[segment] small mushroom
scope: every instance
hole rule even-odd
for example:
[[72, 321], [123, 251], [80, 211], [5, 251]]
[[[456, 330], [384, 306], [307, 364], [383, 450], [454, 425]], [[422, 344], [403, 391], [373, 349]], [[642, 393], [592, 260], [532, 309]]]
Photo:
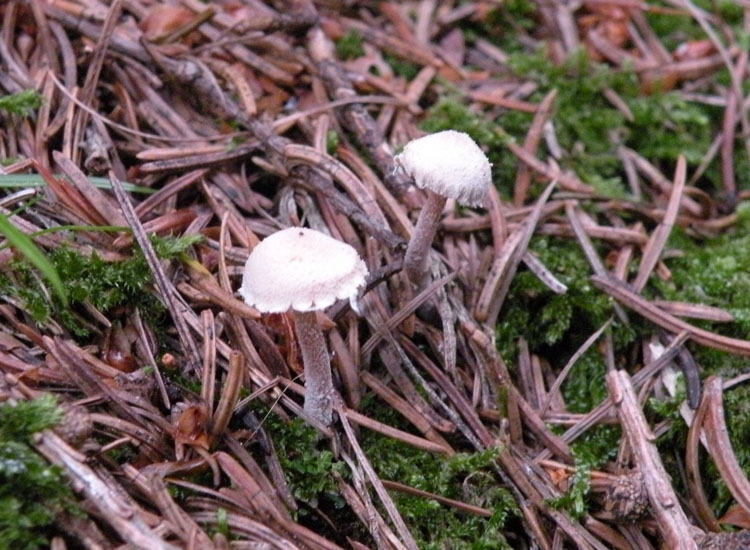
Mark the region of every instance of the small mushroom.
[[268, 237], [255, 247], [246, 262], [240, 293], [246, 302], [264, 313], [278, 313], [293, 310], [296, 333], [303, 359], [306, 388], [304, 410], [313, 418], [328, 426], [332, 423], [333, 388], [329, 352], [315, 313], [331, 305], [338, 299], [349, 299], [354, 310], [356, 297], [367, 276], [367, 268], [353, 247], [313, 230], [294, 227], [280, 231]]
[[407, 247], [404, 260], [404, 268], [410, 280], [417, 285], [421, 284], [427, 269], [428, 254], [437, 229], [439, 218], [448, 198], [453, 198], [461, 204], [472, 206], [482, 206], [491, 184], [491, 166], [486, 156], [468, 134], [452, 130], [447, 130], [419, 138], [408, 143], [401, 154], [395, 157], [395, 163], [414, 179], [416, 185], [427, 192], [427, 200], [420, 213], [414, 233]]

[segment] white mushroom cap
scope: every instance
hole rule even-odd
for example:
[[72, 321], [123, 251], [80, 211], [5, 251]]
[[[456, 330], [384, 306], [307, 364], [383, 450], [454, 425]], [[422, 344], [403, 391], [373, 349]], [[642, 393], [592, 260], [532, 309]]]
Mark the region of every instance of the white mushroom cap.
[[474, 206], [482, 205], [491, 184], [491, 165], [483, 152], [468, 134], [452, 130], [446, 130], [419, 138], [408, 143], [401, 154], [397, 155], [394, 160], [409, 176], [413, 177], [417, 186], [423, 189], [427, 189], [447, 198], [456, 199], [459, 203]]
[[285, 312], [290, 309], [303, 312], [323, 309], [331, 305], [338, 299], [349, 299], [354, 309], [358, 291], [364, 284], [368, 272], [365, 264], [353, 247], [314, 230], [292, 227], [278, 232], [268, 237], [255, 247], [246, 263], [240, 293], [246, 302], [262, 312], [269, 313]]

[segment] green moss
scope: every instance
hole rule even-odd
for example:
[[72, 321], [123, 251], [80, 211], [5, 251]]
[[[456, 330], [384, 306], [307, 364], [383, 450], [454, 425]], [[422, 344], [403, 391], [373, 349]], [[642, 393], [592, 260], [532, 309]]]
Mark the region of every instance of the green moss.
[[326, 147], [328, 154], [334, 155], [337, 150], [340, 143], [340, 136], [336, 130], [332, 129], [328, 131], [326, 138]]
[[[624, 196], [629, 190], [624, 180], [617, 147], [621, 143], [639, 152], [669, 174], [679, 154], [683, 154], [691, 164], [699, 164], [709, 147], [718, 119], [715, 108], [688, 103], [672, 92], [642, 97], [637, 77], [629, 71], [616, 72], [607, 65], [591, 62], [584, 50], [579, 50], [560, 65], [552, 64], [544, 48], [534, 53], [518, 51], [509, 56], [509, 65], [513, 73], [535, 81], [539, 88], [528, 100], [539, 103], [551, 90], [557, 90], [553, 121], [558, 142], [569, 153], [560, 161], [563, 167], [572, 169], [585, 181], [607, 196]], [[486, 150], [493, 165], [493, 180], [505, 194], [510, 195], [519, 162], [503, 145], [507, 138], [522, 142], [533, 118], [530, 114], [510, 110], [495, 122], [471, 111], [458, 98], [449, 96], [436, 102], [421, 125], [428, 132], [452, 129], [468, 132]], [[634, 114], [631, 122], [603, 95], [608, 88], [616, 91]], [[713, 187], [720, 182], [718, 171], [710, 171], [705, 178]], [[545, 150], [543, 142], [540, 155], [544, 156]]]
[[217, 519], [216, 526], [216, 532], [220, 533], [226, 537], [227, 539], [231, 540], [232, 536], [229, 527], [227, 510], [223, 508], [219, 507], [216, 512]]
[[[637, 151], [667, 173], [671, 172], [678, 155], [685, 155], [690, 164], [698, 164], [707, 152], [720, 120], [720, 112], [713, 107], [689, 103], [673, 92], [643, 96], [637, 77], [630, 70], [616, 71], [607, 65], [592, 62], [584, 49], [572, 54], [562, 65], [553, 64], [543, 48], [533, 53], [517, 51], [508, 57], [511, 72], [537, 82], [538, 90], [527, 100], [539, 103], [551, 90], [557, 90], [553, 120], [558, 141], [568, 153], [561, 161], [562, 166], [573, 170], [601, 193], [610, 196], [623, 196], [628, 192], [616, 147], [621, 143]], [[509, 195], [519, 161], [502, 146], [505, 139], [524, 140], [533, 116], [517, 111], [508, 111], [495, 122], [472, 112], [453, 96], [439, 101], [431, 108], [422, 124], [424, 130], [432, 132], [451, 128], [467, 132], [487, 150], [492, 163], [495, 183]], [[617, 92], [632, 112], [634, 120], [630, 121], [603, 95], [608, 88]], [[720, 174], [714, 169], [703, 178], [710, 186], [720, 185]], [[545, 155], [544, 142], [540, 154]]]
[[614, 426], [601, 426], [584, 434], [572, 447], [576, 470], [570, 480], [570, 486], [564, 495], [554, 500], [550, 504], [557, 508], [566, 510], [575, 519], [581, 519], [588, 511], [589, 506], [588, 495], [590, 488], [590, 473], [592, 469], [601, 468], [606, 462], [615, 458], [622, 435], [620, 429]]
[[154, 251], [159, 259], [172, 259], [177, 257], [189, 249], [189, 248], [203, 240], [203, 236], [199, 234], [192, 234], [179, 237], [161, 237], [157, 235], [151, 235], [150, 238]]
[[421, 549], [428, 550], [448, 548], [464, 550], [475, 549], [511, 549], [502, 533], [507, 521], [518, 514], [517, 506], [510, 492], [499, 485], [491, 470], [497, 451], [494, 449], [474, 455], [459, 455], [448, 459], [420, 451], [397, 441], [371, 433], [362, 434], [365, 451], [380, 477], [492, 510], [492, 518], [484, 518], [464, 513], [426, 498], [395, 492], [391, 494], [395, 502]]
[[0, 406], [0, 438], [7, 440], [11, 439], [29, 443], [32, 435], [39, 431], [53, 427], [59, 423], [62, 418], [62, 412], [57, 406], [56, 399], [51, 395], [46, 395], [38, 399], [21, 402], [14, 406], [6, 403]]
[[19, 162], [24, 159], [21, 157], [13, 156], [15, 157], [8, 157], [0, 158], [0, 166], [9, 166], [17, 162]]
[[507, 0], [498, 7], [490, 11], [482, 22], [467, 22], [464, 29], [468, 43], [473, 43], [479, 38], [485, 39], [498, 46], [504, 51], [510, 53], [519, 51], [523, 48], [522, 41], [518, 40], [518, 30], [527, 32], [531, 31], [537, 26], [538, 12], [537, 3], [529, 0]]
[[[321, 500], [331, 503], [337, 508], [343, 506], [344, 502], [338, 491], [334, 473], [342, 475], [346, 474], [346, 465], [334, 459], [331, 451], [320, 448], [316, 430], [300, 418], [287, 422], [273, 413], [268, 415], [263, 414], [259, 417], [265, 417], [263, 427], [273, 441], [287, 481], [295, 498], [314, 508], [318, 507]], [[302, 514], [308, 513], [303, 509]]]
[[344, 35], [336, 41], [336, 49], [338, 57], [343, 60], [348, 60], [357, 58], [363, 56], [365, 53], [362, 45], [363, 39], [359, 32], [355, 29], [351, 29]]
[[[673, 229], [667, 248], [679, 250], [682, 255], [666, 260], [673, 277], [666, 282], [654, 276], [646, 290], [650, 297], [706, 304], [726, 309], [736, 317], [732, 323], [714, 323], [691, 320], [692, 323], [727, 336], [744, 339], [750, 336], [750, 211], [746, 203], [738, 208], [739, 221], [731, 230], [718, 237], [700, 241], [691, 238], [678, 228]], [[678, 411], [683, 395], [665, 402], [649, 401], [650, 414], [655, 415], [656, 420], [671, 420], [670, 428], [659, 440], [661, 455], [666, 467], [677, 487], [685, 492], [680, 473], [682, 467], [680, 456], [676, 456], [675, 449], [684, 449], [688, 429]], [[725, 416], [734, 453], [746, 475], [750, 475], [750, 449], [747, 444], [750, 439], [750, 386], [741, 385], [724, 392]], [[713, 374], [721, 376], [725, 379], [747, 372], [747, 358], [696, 345], [690, 345], [703, 378]], [[703, 456], [701, 464], [705, 487], [712, 506], [717, 515], [723, 515], [733, 500], [712, 461]]]
[[164, 373], [169, 379], [173, 383], [196, 395], [200, 395], [202, 386], [202, 383], [200, 379], [194, 376], [181, 374], [177, 369], [164, 369]]
[[684, 155], [689, 163], [696, 164], [702, 162], [715, 131], [710, 120], [719, 120], [719, 111], [710, 107], [689, 103], [672, 92], [645, 97], [632, 97], [628, 102], [634, 117], [634, 122], [628, 125], [627, 144], [647, 159], [676, 160], [679, 155]]
[[[56, 297], [51, 300], [41, 285], [35, 270], [24, 260], [17, 260], [11, 263], [10, 270], [0, 275], [0, 292], [21, 298], [26, 310], [36, 321], [41, 323], [54, 316], [78, 337], [86, 337], [89, 331], [79, 319], [77, 312], [83, 302], [89, 302], [96, 308], [106, 314], [121, 306], [138, 307], [147, 320], [152, 321], [160, 319], [164, 312], [164, 306], [149, 289], [152, 282], [152, 274], [142, 253], [138, 250], [131, 259], [120, 262], [108, 262], [95, 253], [88, 257], [82, 255], [68, 247], [63, 246], [50, 252], [48, 257], [64, 284], [70, 307], [64, 307]], [[201, 239], [199, 235], [179, 238], [165, 238], [152, 236], [151, 241], [157, 255], [163, 259], [174, 258]]]
[[451, 129], [467, 133], [480, 145], [492, 151], [503, 144], [503, 140], [497, 132], [497, 125], [478, 114], [471, 111], [455, 97], [446, 97], [438, 101], [430, 110], [421, 124], [422, 129], [430, 133]]
[[[704, 241], [695, 241], [676, 227], [670, 238], [669, 246], [680, 250], [683, 256], [667, 260], [673, 278], [667, 282], [652, 277], [650, 289], [654, 295], [668, 299], [707, 304], [726, 309], [735, 316], [735, 322], [729, 323], [690, 322], [716, 332], [736, 338], [747, 339], [750, 335], [750, 211], [746, 205], [740, 205], [738, 224], [730, 231], [718, 237]], [[725, 416], [733, 451], [745, 475], [750, 475], [750, 449], [747, 444], [750, 439], [750, 386], [740, 385], [724, 392]], [[671, 410], [664, 404], [651, 407], [663, 418], [672, 419], [670, 429], [659, 441], [662, 457], [674, 481], [680, 486], [680, 463], [673, 450], [684, 448], [688, 428], [677, 412], [678, 403], [673, 403]], [[747, 372], [747, 358], [696, 345], [691, 347], [704, 378], [712, 374], [720, 376], [726, 379]], [[709, 500], [716, 514], [721, 516], [734, 501], [712, 461], [704, 456], [701, 465]]]
[[51, 394], [36, 400], [21, 402], [14, 406], [7, 403], [0, 406], [0, 548], [34, 550], [49, 547], [49, 539], [54, 532], [55, 515], [65, 510], [76, 511], [72, 493], [63, 474], [58, 467], [50, 465], [30, 447], [31, 436], [38, 431], [53, 427], [61, 420], [62, 413]]
[[[652, 295], [668, 299], [707, 304], [726, 309], [735, 316], [735, 322], [729, 323], [690, 322], [734, 338], [748, 339], [750, 335], [750, 219], [750, 209], [744, 204], [739, 207], [739, 221], [733, 229], [718, 237], [704, 241], [693, 240], [678, 228], [674, 229], [668, 244], [670, 248], [679, 249], [683, 254], [666, 262], [672, 273], [672, 279], [667, 281], [652, 277], [649, 289]], [[745, 475], [750, 475], [750, 448], [746, 445], [750, 438], [750, 388], [744, 384], [724, 392], [725, 416], [734, 453]], [[651, 401], [650, 406], [659, 418], [672, 420], [669, 431], [658, 440], [663, 460], [675, 483], [680, 486], [680, 464], [672, 449], [684, 449], [688, 429], [678, 413], [679, 398], [661, 404]], [[747, 362], [745, 358], [701, 346], [693, 345], [692, 350], [704, 377], [713, 374], [728, 378], [747, 372]], [[721, 516], [734, 500], [712, 461], [704, 458], [702, 466], [708, 497], [715, 512]]]
[[30, 89], [14, 94], [0, 97], [0, 111], [3, 111], [20, 116], [29, 116], [35, 112], [43, 103], [43, 98], [41, 94], [35, 90]]
[[421, 67], [396, 55], [389, 52], [384, 52], [383, 57], [386, 62], [390, 65], [396, 75], [404, 77], [406, 80], [410, 81], [414, 79], [420, 71]]
[[739, 210], [739, 221], [732, 230], [718, 237], [700, 242], [690, 239], [678, 228], [674, 229], [670, 238], [669, 247], [679, 249], [683, 255], [666, 261], [672, 273], [672, 279], [666, 282], [654, 276], [651, 280], [651, 289], [661, 298], [706, 304], [726, 309], [736, 318], [733, 323], [696, 323], [729, 336], [746, 339], [750, 336], [750, 209], [748, 204], [742, 204]]
[[[678, 155], [683, 154], [690, 163], [696, 164], [700, 162], [709, 148], [715, 129], [718, 111], [710, 107], [688, 103], [672, 92], [645, 96], [641, 94], [638, 79], [631, 71], [615, 71], [608, 65], [592, 62], [584, 49], [573, 54], [561, 65], [552, 64], [544, 49], [533, 54], [517, 53], [510, 57], [509, 64], [514, 72], [532, 79], [539, 85], [539, 89], [530, 99], [538, 102], [551, 90], [557, 90], [556, 111], [553, 119], [559, 144], [571, 155], [562, 161], [564, 166], [571, 168], [586, 182], [595, 186], [597, 190], [609, 195], [627, 192], [617, 151], [618, 141], [635, 150], [657, 165], [664, 163], [664, 170], [669, 174]], [[604, 95], [606, 89], [615, 90], [634, 114], [630, 122]]]
[[[686, 41], [706, 38], [705, 33], [696, 20], [688, 13], [675, 14], [671, 13], [660, 13], [655, 10], [650, 10], [645, 13], [648, 22], [663, 43], [669, 50], [673, 50]], [[736, 35], [741, 30], [743, 13], [742, 6], [733, 0], [693, 0], [693, 4], [702, 9], [720, 16], [723, 25], [731, 26]], [[654, 3], [663, 6], [667, 6], [671, 4], [662, 1]]]
[[[604, 381], [606, 374], [606, 367], [604, 358], [594, 345], [577, 361], [568, 374], [562, 389], [566, 405], [571, 412], [580, 413], [587, 413], [609, 396]], [[602, 383], [592, 383], [593, 379]]]
[[[511, 548], [503, 533], [520, 513], [511, 493], [500, 485], [493, 471], [497, 448], [478, 453], [462, 453], [450, 458], [426, 452], [368, 430], [363, 430], [360, 436], [363, 449], [379, 477], [447, 497], [492, 510], [493, 514], [490, 518], [475, 516], [441, 504], [433, 500], [393, 491], [391, 495], [421, 550], [440, 550], [447, 548], [462, 550], [506, 550]], [[368, 415], [402, 429], [408, 429], [401, 417], [390, 408], [378, 406], [368, 395], [363, 404]]]
[[[512, 364], [517, 356], [517, 340], [523, 336], [529, 343], [531, 349], [537, 351], [543, 350], [554, 351], [551, 355], [565, 360], [596, 330], [613, 314], [612, 303], [607, 296], [594, 288], [589, 281], [592, 270], [577, 242], [548, 236], [538, 236], [531, 239], [530, 248], [556, 277], [569, 288], [565, 295], [554, 294], [531, 272], [521, 267], [512, 283], [496, 327], [498, 346], [505, 360]], [[615, 321], [613, 332], [617, 346], [625, 346], [633, 340], [636, 334], [634, 328]]]

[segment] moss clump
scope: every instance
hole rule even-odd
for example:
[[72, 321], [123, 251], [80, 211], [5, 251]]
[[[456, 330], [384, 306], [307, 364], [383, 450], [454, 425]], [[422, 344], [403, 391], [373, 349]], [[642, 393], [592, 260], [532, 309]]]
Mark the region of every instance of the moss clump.
[[[27, 312], [38, 322], [42, 323], [56, 315], [60, 322], [78, 337], [86, 337], [89, 331], [76, 315], [76, 309], [84, 302], [89, 302], [96, 308], [106, 314], [121, 306], [138, 307], [148, 320], [156, 320], [164, 313], [164, 306], [148, 289], [152, 281], [152, 274], [145, 259], [139, 249], [131, 259], [120, 262], [108, 262], [95, 253], [88, 257], [82, 255], [68, 247], [63, 246], [51, 252], [48, 257], [65, 286], [70, 308], [64, 307], [57, 298], [50, 299], [47, 293], [42, 287], [34, 269], [23, 259], [12, 262], [8, 271], [0, 275], [0, 292], [21, 298]], [[201, 236], [191, 236], [183, 238], [164, 238], [153, 236], [151, 240], [157, 255], [162, 259], [174, 258], [199, 240]]]
[[388, 52], [384, 52], [383, 58], [391, 67], [396, 75], [404, 77], [406, 80], [410, 81], [416, 77], [422, 67]]
[[[693, 240], [677, 227], [673, 230], [668, 246], [681, 251], [681, 256], [666, 261], [673, 277], [668, 281], [652, 278], [649, 290], [654, 295], [668, 299], [712, 305], [726, 309], [735, 316], [735, 321], [730, 323], [690, 322], [718, 333], [741, 339], [749, 339], [750, 332], [750, 209], [746, 203], [738, 208], [739, 220], [732, 230], [718, 237], [702, 241]], [[750, 474], [750, 449], [747, 444], [750, 439], [750, 388], [744, 384], [725, 391], [724, 397], [725, 415], [733, 450], [746, 476]], [[704, 378], [713, 374], [726, 379], [747, 372], [746, 358], [699, 346], [693, 346], [694, 355]], [[734, 501], [711, 460], [706, 460], [703, 464], [706, 486], [711, 488], [708, 495], [713, 508], [720, 517]], [[673, 420], [671, 428], [659, 441], [661, 448], [683, 448], [687, 430], [684, 422], [677, 412], [677, 404], [673, 404], [672, 410], [656, 409], [661, 416]], [[673, 478], [678, 480], [679, 465], [676, 458], [671, 457]], [[669, 467], [670, 453], [664, 453], [665, 461]]]
[[572, 447], [576, 470], [570, 480], [569, 488], [564, 495], [552, 501], [551, 506], [568, 511], [573, 518], [580, 519], [588, 512], [589, 505], [588, 496], [590, 488], [590, 470], [600, 468], [607, 462], [616, 456], [619, 442], [622, 436], [620, 428], [613, 426], [600, 426], [582, 436]]
[[[608, 394], [604, 381], [606, 374], [606, 366], [603, 356], [595, 349], [589, 349], [575, 364], [570, 371], [563, 385], [563, 394], [568, 410], [575, 413], [587, 413], [607, 398]], [[602, 383], [591, 383], [595, 380]]]
[[330, 450], [320, 448], [317, 431], [303, 420], [299, 418], [289, 421], [282, 418], [256, 400], [250, 404], [252, 410], [247, 414], [245, 422], [250, 426], [259, 426], [273, 443], [287, 482], [294, 497], [308, 507], [298, 510], [298, 520], [310, 513], [310, 509], [318, 508], [323, 500], [327, 505], [333, 503], [333, 509], [340, 509], [345, 504], [338, 491], [336, 476], [346, 477], [347, 471], [346, 465], [336, 459]]
[[[621, 142], [658, 165], [662, 164], [668, 174], [678, 155], [683, 154], [691, 164], [699, 163], [708, 149], [716, 129], [711, 121], [719, 120], [716, 109], [689, 103], [672, 92], [643, 96], [636, 76], [628, 71], [615, 71], [607, 65], [591, 62], [585, 50], [579, 50], [560, 65], [552, 63], [543, 49], [533, 54], [519, 53], [511, 56], [509, 63], [515, 73], [531, 78], [539, 85], [539, 90], [529, 99], [539, 101], [552, 90], [557, 90], [556, 111], [553, 120], [559, 144], [571, 154], [562, 160], [564, 165], [574, 170], [585, 181], [606, 194], [623, 194], [626, 189], [622, 176], [621, 162], [617, 154], [617, 144]], [[628, 120], [603, 94], [608, 88], [617, 92], [632, 112], [633, 120]]]
[[36, 432], [53, 427], [60, 421], [62, 414], [53, 396], [46, 395], [36, 400], [21, 402], [14, 406], [7, 403], [0, 406], [0, 548], [34, 550], [48, 547], [56, 514], [66, 510], [75, 511], [72, 492], [59, 468], [50, 465], [30, 447], [31, 437]]
[[21, 161], [25, 157], [19, 157], [16, 156], [12, 157], [5, 157], [1, 159], [0, 160], [0, 166], [11, 166], [11, 165]]
[[[517, 341], [521, 336], [527, 340], [531, 349], [537, 352], [548, 351], [547, 357], [561, 357], [561, 365], [553, 365], [561, 368], [576, 349], [613, 314], [612, 302], [607, 296], [593, 287], [589, 281], [592, 270], [577, 242], [546, 236], [533, 237], [529, 247], [556, 277], [568, 287], [567, 293], [562, 295], [554, 294], [531, 272], [522, 268], [514, 279], [496, 327], [498, 347], [506, 361], [513, 363], [517, 355]], [[579, 395], [578, 399], [568, 404], [578, 410], [587, 410], [601, 401], [598, 390], [581, 388], [571, 392]], [[615, 319], [613, 331], [616, 347], [621, 348], [632, 342], [636, 335], [633, 324], [625, 326]], [[589, 375], [599, 372], [596, 356], [587, 354], [576, 368], [588, 370]], [[567, 384], [571, 384], [575, 377], [572, 372]], [[583, 399], [584, 393], [590, 397]]]
[[[518, 51], [509, 56], [509, 67], [513, 73], [530, 79], [537, 83], [538, 89], [528, 100], [539, 103], [552, 89], [557, 91], [553, 121], [557, 138], [562, 148], [569, 153], [559, 161], [563, 166], [571, 169], [600, 192], [609, 196], [624, 196], [628, 190], [623, 178], [621, 162], [616, 148], [623, 143], [669, 173], [679, 154], [685, 155], [689, 163], [696, 164], [701, 161], [709, 147], [719, 119], [716, 108], [689, 103], [673, 92], [642, 96], [640, 83], [634, 73], [627, 71], [615, 71], [608, 65], [592, 62], [584, 49], [578, 51], [561, 64], [553, 63], [543, 48], [533, 53]], [[437, 102], [429, 111], [421, 127], [428, 132], [452, 129], [466, 132], [487, 150], [493, 166], [494, 181], [506, 194], [510, 194], [519, 161], [503, 145], [506, 139], [524, 140], [532, 119], [531, 114], [509, 110], [495, 122], [469, 110], [459, 99], [448, 97]], [[615, 90], [628, 106], [633, 116], [632, 122], [605, 97], [604, 91]], [[704, 178], [712, 186], [720, 185], [720, 173], [709, 170]], [[545, 146], [542, 142], [542, 157]]]
[[507, 522], [520, 513], [510, 492], [499, 485], [491, 468], [497, 453], [495, 449], [472, 455], [461, 454], [448, 459], [420, 451], [397, 441], [374, 434], [367, 434], [363, 439], [368, 456], [380, 477], [492, 510], [493, 514], [490, 518], [478, 517], [446, 506], [427, 498], [395, 492], [391, 494], [401, 514], [422, 550], [439, 550], [446, 548], [461, 550], [507, 550], [511, 548], [503, 533]]
[[337, 131], [332, 129], [327, 132], [326, 139], [326, 147], [328, 154], [333, 155], [335, 154], [339, 146], [341, 139]]
[[702, 161], [709, 146], [714, 133], [711, 122], [718, 119], [718, 110], [708, 107], [689, 103], [673, 92], [645, 97], [632, 97], [628, 102], [634, 117], [634, 122], [629, 125], [626, 143], [644, 157], [651, 160], [676, 160], [679, 155], [684, 155], [689, 164], [697, 164]]
[[[673, 92], [643, 96], [637, 76], [628, 70], [616, 71], [608, 65], [592, 62], [584, 49], [573, 54], [562, 64], [553, 64], [544, 48], [532, 53], [516, 50], [509, 57], [510, 71], [538, 83], [538, 90], [527, 100], [539, 103], [552, 89], [557, 91], [553, 121], [558, 142], [567, 153], [560, 161], [562, 166], [573, 170], [601, 193], [610, 196], [622, 196], [628, 194], [617, 149], [620, 143], [637, 151], [667, 173], [671, 172], [678, 155], [685, 155], [689, 163], [696, 164], [705, 156], [720, 120], [719, 111], [713, 107], [689, 103]], [[524, 140], [532, 118], [531, 114], [510, 110], [494, 121], [470, 111], [455, 97], [439, 100], [431, 109], [422, 124], [424, 130], [431, 132], [447, 129], [465, 131], [487, 150], [492, 163], [495, 183], [509, 195], [519, 162], [503, 145], [505, 139]], [[628, 106], [634, 117], [631, 121], [604, 96], [605, 90], [614, 90]], [[703, 183], [716, 188], [721, 182], [719, 170], [707, 170]], [[541, 144], [541, 156], [545, 155], [545, 143]], [[740, 177], [740, 185], [747, 183]]]
[[[674, 50], [681, 44], [691, 40], [697, 40], [706, 38], [705, 33], [695, 18], [667, 12], [661, 13], [656, 10], [650, 10], [644, 13], [649, 24], [662, 42], [670, 50]], [[714, 14], [721, 19], [722, 25], [731, 27], [737, 37], [742, 37], [746, 35], [742, 30], [743, 10], [741, 5], [733, 0], [694, 0], [693, 4], [702, 9]], [[657, 4], [668, 5], [666, 1]]]
[[[338, 492], [336, 481], [333, 473], [344, 474], [347, 470], [343, 463], [335, 460], [331, 451], [318, 449], [317, 431], [300, 418], [287, 422], [272, 414], [264, 421], [264, 427], [273, 440], [283, 470], [295, 498], [314, 508], [318, 507], [321, 500], [332, 501], [337, 509], [343, 506], [343, 501]], [[306, 514], [303, 508], [299, 513]]]
[[[491, 510], [493, 514], [490, 518], [475, 516], [444, 505], [430, 499], [393, 491], [391, 495], [421, 550], [441, 550], [445, 548], [460, 550], [507, 550], [511, 548], [503, 533], [520, 514], [512, 494], [500, 485], [494, 473], [494, 465], [498, 449], [490, 449], [481, 453], [461, 454], [449, 458], [426, 452], [368, 430], [363, 430], [360, 436], [363, 449], [379, 477]], [[391, 408], [377, 407], [372, 397], [367, 395], [363, 404], [369, 416], [402, 429], [409, 429]]]
[[483, 21], [466, 24], [466, 38], [471, 44], [479, 38], [483, 38], [497, 45], [504, 51], [510, 53], [521, 51], [523, 42], [518, 39], [519, 31], [532, 31], [538, 24], [538, 7], [535, 2], [528, 0], [506, 0], [498, 7], [489, 12]]
[[5, 111], [11, 114], [22, 116], [29, 116], [35, 112], [43, 103], [43, 98], [41, 94], [35, 90], [31, 89], [14, 94], [0, 97], [0, 111]]
[[349, 31], [336, 41], [336, 51], [339, 58], [343, 60], [348, 60], [357, 58], [363, 56], [365, 53], [362, 45], [363, 39], [360, 33], [354, 29], [349, 30]]
[[750, 204], [743, 203], [738, 210], [739, 217], [738, 222], [732, 230], [718, 237], [699, 242], [690, 238], [678, 228], [674, 228], [668, 244], [670, 248], [680, 250], [681, 256], [666, 261], [673, 277], [667, 282], [655, 277], [651, 279], [651, 290], [666, 299], [698, 303], [724, 308], [736, 318], [733, 323], [695, 323], [729, 336], [746, 339], [750, 336]]
[[471, 111], [468, 107], [461, 103], [454, 97], [447, 97], [440, 100], [429, 110], [428, 114], [421, 124], [421, 128], [429, 133], [433, 133], [450, 129], [466, 133], [479, 144], [490, 151], [490, 156], [503, 144], [503, 140], [497, 131], [497, 125], [478, 114]]

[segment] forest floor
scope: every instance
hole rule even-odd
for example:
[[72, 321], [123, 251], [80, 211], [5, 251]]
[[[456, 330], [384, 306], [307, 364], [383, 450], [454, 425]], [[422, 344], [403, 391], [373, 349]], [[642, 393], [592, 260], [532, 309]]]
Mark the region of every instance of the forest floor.
[[[417, 1], [6, 0], [0, 4], [0, 499], [0, 549], [353, 549], [417, 550], [750, 548], [750, 299], [750, 86], [748, 82], [750, 3], [737, 0]], [[237, 293], [247, 257], [262, 239], [290, 225], [310, 227], [355, 247], [370, 271], [357, 311], [341, 300], [317, 316], [332, 357], [335, 419], [326, 426], [305, 413], [303, 364], [292, 313], [261, 314]], [[401, 267], [425, 195], [393, 160], [410, 140], [448, 128], [470, 134], [491, 160], [493, 186], [483, 207], [467, 208], [450, 199], [439, 221], [425, 285], [412, 286]]]

